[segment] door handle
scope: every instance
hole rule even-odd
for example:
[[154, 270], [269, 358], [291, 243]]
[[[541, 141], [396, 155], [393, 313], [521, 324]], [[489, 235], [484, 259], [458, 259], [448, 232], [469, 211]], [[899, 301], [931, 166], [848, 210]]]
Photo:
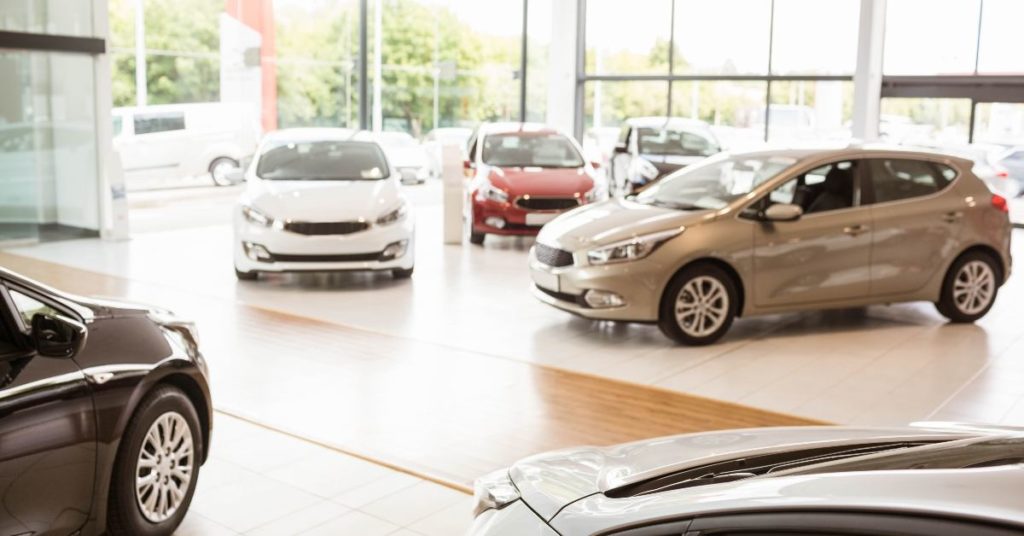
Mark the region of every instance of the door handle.
[[869, 227], [865, 225], [861, 224], [849, 226], [843, 228], [843, 233], [855, 237], [868, 231]]
[[955, 223], [959, 221], [963, 216], [963, 212], [959, 211], [952, 211], [946, 213], [942, 216], [942, 220], [948, 223]]

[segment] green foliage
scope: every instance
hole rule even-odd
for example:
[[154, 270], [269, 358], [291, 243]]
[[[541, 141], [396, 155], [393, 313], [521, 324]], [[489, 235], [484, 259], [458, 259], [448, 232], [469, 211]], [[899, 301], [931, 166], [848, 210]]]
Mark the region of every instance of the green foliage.
[[[219, 99], [219, 63], [216, 56], [219, 50], [218, 14], [222, 12], [222, 3], [209, 0], [145, 0], [147, 64], [147, 84], [149, 104], [213, 101]], [[130, 0], [110, 0], [111, 47], [113, 52], [112, 79], [114, 106], [126, 106], [135, 104], [134, 7]]]

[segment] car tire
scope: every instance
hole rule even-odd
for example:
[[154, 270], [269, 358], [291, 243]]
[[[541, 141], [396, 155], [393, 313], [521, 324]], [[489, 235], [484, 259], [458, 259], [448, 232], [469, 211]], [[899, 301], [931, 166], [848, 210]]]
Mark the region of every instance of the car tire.
[[474, 245], [483, 245], [486, 235], [485, 233], [478, 233], [471, 230], [470, 232], [469, 239], [470, 243]]
[[975, 251], [960, 256], [951, 266], [944, 280], [939, 301], [935, 304], [938, 311], [953, 323], [971, 323], [985, 316], [994, 304], [998, 293], [1001, 269], [991, 255], [983, 252]]
[[[110, 536], [170, 536], [185, 517], [196, 487], [204, 446], [199, 419], [195, 407], [182, 391], [172, 386], [160, 385], [147, 395], [138, 406], [122, 437], [110, 484], [107, 531]], [[158, 483], [163, 475], [165, 485], [183, 484], [183, 493], [180, 500], [171, 509], [163, 510], [159, 508], [159, 498], [154, 499], [155, 503], [147, 508], [142, 504], [159, 491], [166, 490], [164, 497], [174, 497], [168, 489], [154, 486], [137, 491], [137, 476], [147, 471], [146, 475], [155, 475]], [[182, 459], [188, 464], [188, 482], [180, 480]], [[141, 465], [145, 457], [149, 463], [159, 463], [156, 469], [147, 469]], [[171, 451], [178, 463], [167, 462], [166, 453]], [[177, 433], [181, 426], [188, 427], [181, 435]], [[163, 446], [167, 446], [168, 452], [161, 451]]]
[[243, 281], [254, 281], [259, 279], [259, 273], [255, 271], [249, 272], [241, 271], [236, 267], [234, 271], [237, 279]]
[[211, 162], [208, 168], [208, 171], [215, 186], [228, 186], [232, 185], [232, 182], [222, 175], [220, 170], [226, 168], [239, 168], [239, 162], [233, 158], [227, 157], [218, 157]]
[[661, 301], [658, 325], [663, 334], [679, 343], [696, 346], [712, 344], [718, 340], [729, 330], [737, 312], [738, 294], [736, 283], [730, 275], [722, 269], [712, 264], [697, 264], [685, 268], [674, 276], [666, 288]]
[[407, 279], [412, 277], [414, 271], [414, 267], [411, 267], [407, 269], [392, 269], [392, 275], [394, 279]]

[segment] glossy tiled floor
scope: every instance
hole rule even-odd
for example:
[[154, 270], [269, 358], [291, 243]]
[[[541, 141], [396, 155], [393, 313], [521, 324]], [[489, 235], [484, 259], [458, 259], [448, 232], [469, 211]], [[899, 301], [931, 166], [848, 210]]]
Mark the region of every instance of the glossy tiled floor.
[[[203, 211], [209, 225], [155, 233], [140, 233], [130, 242], [113, 243], [85, 240], [14, 249], [14, 253], [62, 263], [215, 299], [233, 300], [407, 340], [442, 344], [492, 358], [511, 359], [760, 407], [833, 422], [885, 424], [948, 417], [996, 422], [1020, 422], [1024, 407], [1024, 382], [1017, 381], [1024, 370], [1024, 331], [1020, 311], [1024, 289], [1019, 273], [1005, 286], [991, 314], [976, 325], [947, 325], [929, 303], [741, 319], [721, 343], [702, 349], [671, 346], [654, 327], [585, 321], [539, 304], [529, 294], [525, 257], [530, 241], [522, 239], [489, 239], [484, 248], [441, 245], [439, 191], [436, 184], [409, 189], [418, 209], [417, 273], [411, 281], [393, 281], [389, 276], [367, 274], [278, 276], [252, 283], [237, 283], [231, 272], [227, 200], [222, 213]], [[180, 208], [149, 210], [146, 221], [176, 221], [176, 214], [194, 214]], [[1019, 259], [1023, 236], [1015, 241]]]
[[244, 534], [254, 536], [318, 535], [403, 536], [449, 536], [463, 533], [471, 522], [471, 495], [225, 415], [216, 413], [211, 457], [201, 470], [199, 483], [189, 512], [176, 536], [216, 536]]

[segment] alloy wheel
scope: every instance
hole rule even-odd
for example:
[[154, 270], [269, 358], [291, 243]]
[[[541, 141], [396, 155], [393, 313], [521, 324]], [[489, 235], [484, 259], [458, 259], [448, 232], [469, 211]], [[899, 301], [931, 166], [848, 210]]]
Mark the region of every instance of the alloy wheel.
[[169, 411], [155, 420], [147, 432], [138, 456], [135, 474], [137, 503], [144, 517], [151, 522], [160, 523], [174, 515], [185, 499], [193, 473], [195, 458], [191, 430], [185, 418], [177, 412]]
[[962, 266], [953, 282], [953, 300], [958, 310], [967, 315], [975, 315], [985, 310], [990, 304], [995, 292], [995, 275], [988, 263], [978, 260], [972, 260]]
[[729, 310], [729, 297], [726, 288], [717, 278], [706, 276], [698, 276], [688, 281], [682, 288], [677, 297], [675, 305], [676, 320], [681, 330], [689, 336], [697, 338], [706, 337], [716, 332], [727, 321]]

